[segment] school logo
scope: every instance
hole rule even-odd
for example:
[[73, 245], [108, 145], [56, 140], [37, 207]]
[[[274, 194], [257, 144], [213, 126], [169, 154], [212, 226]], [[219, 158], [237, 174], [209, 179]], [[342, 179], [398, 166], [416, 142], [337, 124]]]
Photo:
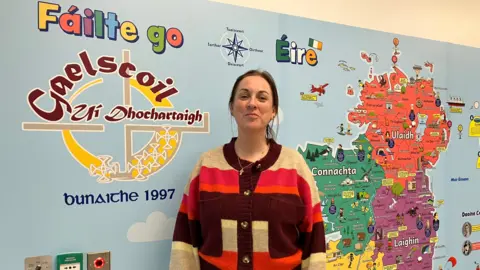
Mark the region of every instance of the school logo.
[[[78, 163], [86, 169], [91, 176], [97, 178], [98, 183], [110, 183], [114, 181], [145, 181], [158, 172], [172, 161], [180, 147], [183, 135], [187, 133], [209, 133], [209, 113], [195, 109], [191, 110], [187, 108], [182, 111], [175, 111], [171, 99], [181, 92], [175, 85], [175, 78], [167, 77], [163, 80], [159, 79], [151, 72], [142, 70], [131, 61], [130, 51], [124, 50], [120, 62], [113, 56], [100, 56], [94, 63], [87, 51], [78, 52], [78, 63], [67, 63], [63, 68], [63, 74], [57, 75], [50, 79], [48, 92], [37, 87], [28, 92], [26, 100], [32, 111], [42, 121], [36, 122], [22, 122], [22, 130], [33, 132], [60, 132], [67, 150]], [[100, 146], [104, 149], [115, 149], [115, 155], [98, 150]]]
[[221, 54], [223, 58], [226, 62], [228, 66], [243, 67], [249, 59], [252, 53], [263, 53], [263, 50], [252, 47], [249, 40], [245, 34], [245, 31], [240, 29], [235, 29], [227, 27], [226, 30], [227, 30], [220, 38], [219, 42], [208, 42], [208, 46], [214, 48], [219, 49]]

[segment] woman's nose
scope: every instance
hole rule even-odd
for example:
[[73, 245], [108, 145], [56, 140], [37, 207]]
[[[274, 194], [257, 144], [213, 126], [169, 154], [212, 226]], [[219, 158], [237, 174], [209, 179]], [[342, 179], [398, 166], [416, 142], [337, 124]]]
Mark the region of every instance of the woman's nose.
[[247, 105], [247, 106], [249, 109], [253, 109], [256, 108], [256, 101], [254, 99], [250, 99], [250, 100]]

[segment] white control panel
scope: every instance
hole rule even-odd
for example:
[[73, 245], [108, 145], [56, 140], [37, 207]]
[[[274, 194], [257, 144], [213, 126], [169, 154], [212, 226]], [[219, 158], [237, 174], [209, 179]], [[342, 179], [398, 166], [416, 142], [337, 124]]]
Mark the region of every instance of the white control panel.
[[59, 267], [60, 270], [82, 270], [81, 267], [80, 263], [71, 263], [69, 264], [61, 264]]
[[25, 258], [25, 270], [53, 270], [52, 263], [52, 256], [37, 256], [35, 257], [31, 257]]

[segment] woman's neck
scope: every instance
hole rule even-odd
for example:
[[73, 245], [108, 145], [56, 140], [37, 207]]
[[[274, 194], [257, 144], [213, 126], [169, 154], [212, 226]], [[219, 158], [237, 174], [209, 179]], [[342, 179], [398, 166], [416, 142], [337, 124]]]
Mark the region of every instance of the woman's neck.
[[266, 138], [265, 133], [261, 133], [257, 134], [248, 134], [250, 135], [239, 134], [239, 135], [235, 142], [235, 150], [239, 158], [253, 162], [254, 162], [264, 157], [267, 152], [268, 152], [269, 146]]

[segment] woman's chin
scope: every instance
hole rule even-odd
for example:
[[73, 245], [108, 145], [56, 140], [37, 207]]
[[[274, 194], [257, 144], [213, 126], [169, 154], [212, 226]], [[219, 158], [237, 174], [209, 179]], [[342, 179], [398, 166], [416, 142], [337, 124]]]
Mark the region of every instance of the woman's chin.
[[252, 123], [247, 123], [243, 125], [242, 126], [242, 130], [245, 132], [252, 133], [256, 133], [265, 131], [266, 127], [267, 126], [261, 125], [258, 123], [250, 122]]

